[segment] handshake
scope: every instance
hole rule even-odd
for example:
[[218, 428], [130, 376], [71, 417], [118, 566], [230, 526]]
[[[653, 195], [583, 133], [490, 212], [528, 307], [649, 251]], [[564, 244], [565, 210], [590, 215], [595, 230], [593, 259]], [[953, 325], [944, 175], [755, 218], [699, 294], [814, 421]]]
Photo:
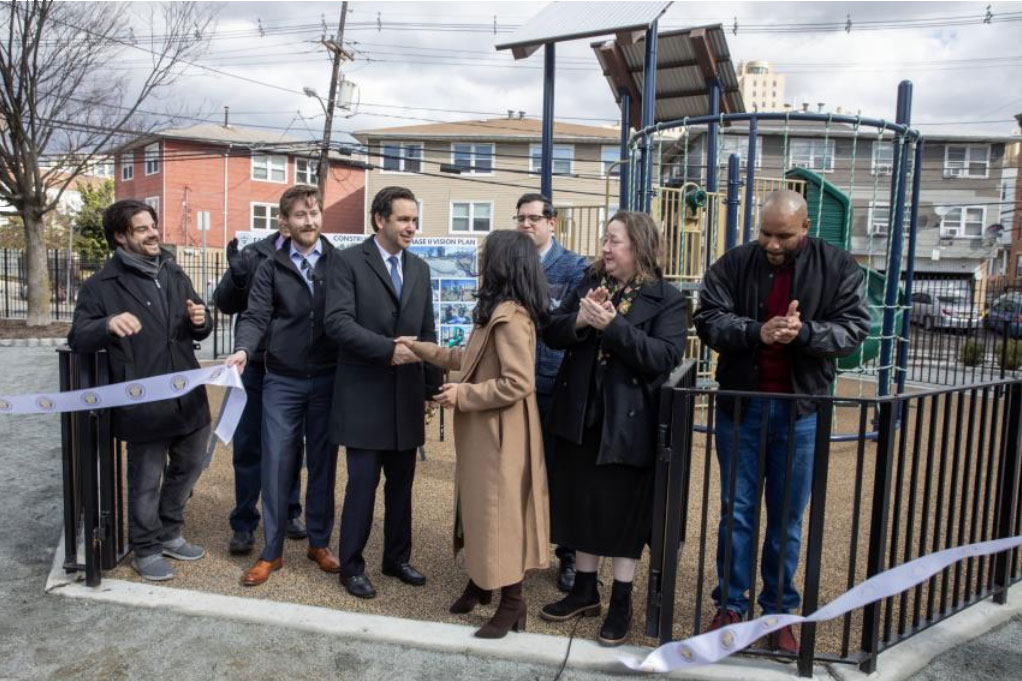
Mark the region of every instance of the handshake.
[[767, 345], [778, 343], [785, 345], [791, 343], [801, 330], [802, 326], [798, 309], [798, 300], [792, 300], [789, 305], [786, 316], [774, 316], [763, 324], [760, 330], [760, 340]]

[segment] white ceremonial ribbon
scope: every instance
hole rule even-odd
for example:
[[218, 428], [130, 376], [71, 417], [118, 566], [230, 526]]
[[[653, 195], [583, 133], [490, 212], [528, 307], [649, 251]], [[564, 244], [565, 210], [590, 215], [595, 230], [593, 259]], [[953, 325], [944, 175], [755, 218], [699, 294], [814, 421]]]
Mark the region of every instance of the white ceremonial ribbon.
[[951, 548], [921, 557], [875, 575], [858, 586], [846, 592], [809, 616], [786, 614], [771, 614], [746, 622], [730, 625], [686, 639], [665, 644], [655, 649], [643, 659], [621, 654], [618, 659], [631, 670], [653, 672], [667, 672], [714, 663], [746, 648], [764, 635], [792, 624], [829, 620], [876, 601], [896, 595], [924, 581], [933, 575], [963, 559], [1002, 552], [1022, 545], [1022, 535]]
[[179, 397], [203, 385], [214, 385], [224, 387], [228, 389], [214, 432], [226, 446], [231, 440], [248, 399], [237, 368], [221, 365], [211, 367], [166, 374], [125, 382], [72, 391], [18, 395], [0, 395], [0, 414], [43, 414], [69, 412], [118, 407], [151, 402]]

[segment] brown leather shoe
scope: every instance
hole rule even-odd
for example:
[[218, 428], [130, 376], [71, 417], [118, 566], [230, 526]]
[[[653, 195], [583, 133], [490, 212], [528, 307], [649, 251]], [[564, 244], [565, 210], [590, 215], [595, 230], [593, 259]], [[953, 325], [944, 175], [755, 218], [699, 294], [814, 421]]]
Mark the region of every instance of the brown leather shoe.
[[279, 557], [272, 561], [259, 560], [251, 567], [250, 567], [242, 578], [241, 583], [245, 586], [255, 586], [260, 585], [267, 581], [271, 573], [281, 568], [283, 563], [282, 557]]
[[309, 547], [307, 557], [317, 563], [320, 569], [326, 572], [335, 574], [340, 572], [340, 567], [339, 560], [331, 553], [330, 549], [326, 547], [314, 548]]

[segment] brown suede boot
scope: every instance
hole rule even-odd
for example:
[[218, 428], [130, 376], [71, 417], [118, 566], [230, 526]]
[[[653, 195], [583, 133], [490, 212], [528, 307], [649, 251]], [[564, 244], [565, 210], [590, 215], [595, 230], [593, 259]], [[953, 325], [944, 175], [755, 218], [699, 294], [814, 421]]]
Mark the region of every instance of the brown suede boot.
[[503, 638], [512, 627], [516, 631], [525, 631], [526, 626], [527, 610], [522, 594], [522, 582], [501, 588], [501, 600], [497, 610], [492, 619], [480, 628], [474, 635], [479, 638], [492, 639]]
[[481, 589], [470, 579], [461, 596], [450, 606], [449, 611], [454, 614], [465, 614], [470, 612], [478, 605], [488, 605], [491, 601], [492, 595], [491, 591]]

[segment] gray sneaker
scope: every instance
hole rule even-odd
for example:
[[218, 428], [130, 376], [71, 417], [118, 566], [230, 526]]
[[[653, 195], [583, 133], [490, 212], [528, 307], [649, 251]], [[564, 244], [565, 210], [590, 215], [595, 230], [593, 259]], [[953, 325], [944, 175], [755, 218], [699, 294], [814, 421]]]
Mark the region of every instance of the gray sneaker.
[[174, 578], [175, 574], [169, 562], [162, 557], [159, 553], [147, 556], [133, 558], [131, 565], [144, 579], [152, 581], [165, 581]]
[[190, 544], [184, 538], [179, 536], [178, 538], [163, 543], [162, 555], [184, 561], [194, 561], [198, 560], [204, 556], [205, 552], [204, 548], [196, 544]]

